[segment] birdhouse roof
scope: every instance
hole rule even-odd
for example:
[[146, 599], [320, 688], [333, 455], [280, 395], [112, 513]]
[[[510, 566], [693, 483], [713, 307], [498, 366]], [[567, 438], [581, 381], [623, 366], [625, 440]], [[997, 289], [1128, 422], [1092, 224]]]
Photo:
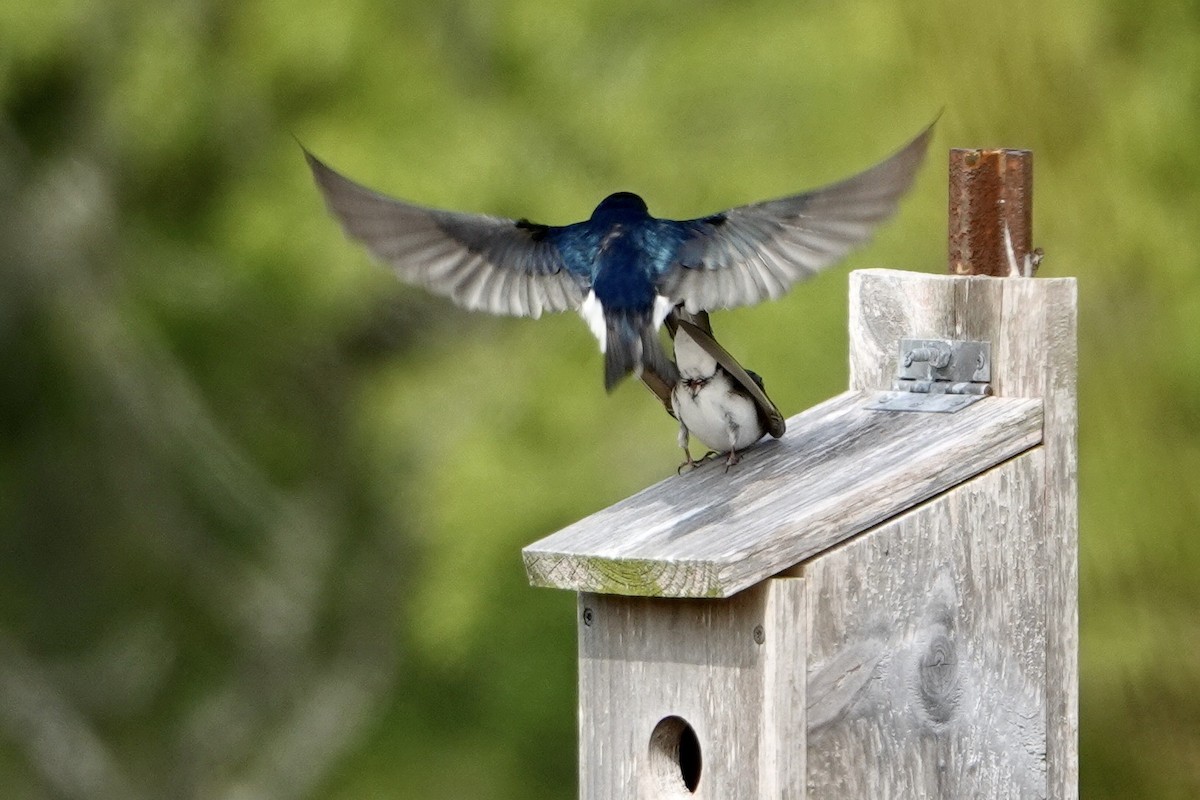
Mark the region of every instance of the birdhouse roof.
[[726, 473], [723, 460], [711, 461], [692, 472], [667, 479], [524, 548], [525, 568], [532, 585], [610, 594], [679, 597], [725, 597], [790, 568], [1042, 442], [1042, 402], [1038, 399], [986, 397], [952, 413], [878, 410], [879, 392], [847, 391], [790, 419], [785, 437], [759, 444]]

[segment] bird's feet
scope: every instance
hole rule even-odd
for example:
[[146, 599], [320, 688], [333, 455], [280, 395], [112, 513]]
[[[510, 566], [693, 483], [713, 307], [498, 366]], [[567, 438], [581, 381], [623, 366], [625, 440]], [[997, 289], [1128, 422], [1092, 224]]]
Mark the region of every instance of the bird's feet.
[[725, 472], [728, 473], [729, 469], [740, 461], [741, 457], [736, 450], [730, 450], [726, 459]]
[[689, 453], [685, 448], [685, 453], [688, 459], [677, 467], [677, 474], [682, 475], [687, 473], [712, 460], [721, 455], [721, 453], [714, 451], [710, 451], [698, 460], [692, 458]]

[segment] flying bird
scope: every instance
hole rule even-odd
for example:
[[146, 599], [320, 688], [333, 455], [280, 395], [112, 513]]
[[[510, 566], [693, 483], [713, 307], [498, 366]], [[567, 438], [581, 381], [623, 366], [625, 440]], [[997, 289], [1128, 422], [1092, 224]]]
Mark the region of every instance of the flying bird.
[[379, 194], [341, 175], [305, 149], [305, 155], [329, 209], [349, 235], [408, 282], [419, 285], [467, 309], [505, 315], [538, 317], [545, 311], [579, 311], [598, 340], [604, 356], [604, 384], [609, 392], [626, 375], [651, 371], [673, 386], [678, 373], [663, 350], [656, 331], [674, 307], [681, 304], [688, 313], [749, 305], [781, 296], [795, 283], [837, 262], [894, 213], [923, 159], [933, 128], [933, 123], [895, 154], [857, 175], [816, 190], [734, 208], [687, 221], [651, 217], [644, 199], [630, 192], [616, 192], [600, 202], [588, 220], [560, 226], [494, 216], [429, 208]]
[[693, 436], [713, 451], [709, 456], [726, 452], [726, 471], [741, 458], [739, 452], [769, 434], [776, 438], [782, 437], [786, 427], [783, 416], [766, 394], [762, 379], [755, 373], [746, 369], [715, 340], [707, 312], [689, 313], [681, 306], [673, 310], [665, 322], [672, 337], [678, 377], [665, 399], [645, 373], [643, 379], [660, 397], [680, 424], [679, 443], [686, 457], [679, 470], [696, 466], [689, 449], [689, 436]]

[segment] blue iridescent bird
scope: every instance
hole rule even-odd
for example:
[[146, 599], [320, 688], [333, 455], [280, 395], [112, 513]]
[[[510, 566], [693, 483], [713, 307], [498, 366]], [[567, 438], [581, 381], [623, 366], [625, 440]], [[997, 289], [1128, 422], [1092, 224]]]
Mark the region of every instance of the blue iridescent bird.
[[467, 308], [496, 314], [537, 317], [545, 311], [579, 311], [598, 340], [605, 361], [604, 382], [609, 391], [626, 375], [651, 373], [672, 387], [679, 378], [675, 365], [662, 349], [657, 330], [674, 307], [681, 305], [690, 313], [748, 305], [781, 296], [795, 283], [837, 262], [891, 216], [913, 181], [932, 133], [932, 124], [896, 154], [853, 177], [817, 190], [734, 208], [688, 221], [652, 217], [642, 197], [626, 191], [606, 196], [586, 221], [557, 226], [501, 217], [428, 208], [379, 194], [346, 178], [305, 150], [306, 157], [328, 206], [348, 234], [406, 280]]

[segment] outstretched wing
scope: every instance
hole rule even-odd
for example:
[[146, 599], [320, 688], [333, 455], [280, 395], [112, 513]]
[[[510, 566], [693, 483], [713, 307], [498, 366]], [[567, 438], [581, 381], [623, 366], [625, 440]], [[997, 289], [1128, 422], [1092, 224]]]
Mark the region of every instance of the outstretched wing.
[[347, 235], [361, 242], [376, 258], [392, 267], [400, 278], [448, 298], [464, 308], [496, 314], [537, 317], [544, 311], [562, 311], [578, 309], [588, 289], [587, 278], [571, 273], [555, 241], [567, 229], [493, 216], [446, 211], [423, 207], [378, 194], [342, 176], [305, 150], [305, 155], [330, 211], [339, 220]]
[[683, 240], [673, 262], [657, 283], [660, 292], [693, 312], [754, 304], [784, 294], [792, 285], [839, 261], [854, 247], [868, 241], [876, 228], [894, 213], [902, 196], [910, 188], [925, 154], [936, 121], [892, 157], [848, 179], [810, 192], [734, 208], [700, 219], [672, 223], [682, 227]]

